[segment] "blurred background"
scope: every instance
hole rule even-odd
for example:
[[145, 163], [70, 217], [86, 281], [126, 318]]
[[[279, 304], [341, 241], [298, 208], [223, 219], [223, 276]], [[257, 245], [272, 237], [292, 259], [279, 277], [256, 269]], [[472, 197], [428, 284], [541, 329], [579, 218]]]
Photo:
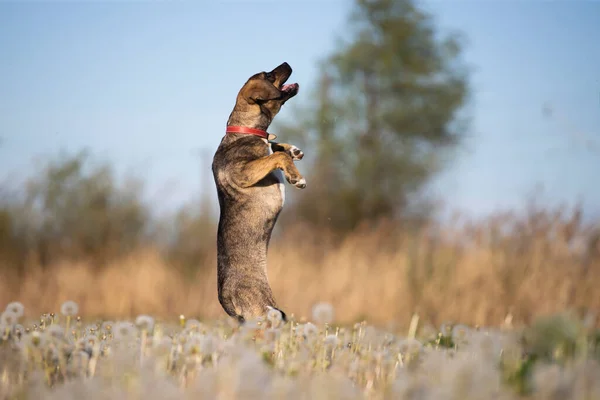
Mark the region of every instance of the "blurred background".
[[288, 185], [285, 206], [272, 239], [268, 262], [270, 281], [281, 308], [298, 316], [308, 316], [315, 301], [328, 301], [335, 306], [337, 321], [406, 324], [416, 311], [425, 321], [499, 325], [508, 316], [515, 323], [527, 323], [535, 316], [569, 309], [580, 313], [600, 309], [600, 127], [600, 3], [589, 1], [415, 1], [409, 0], [241, 1], [0, 2], [0, 303], [19, 299], [31, 313], [57, 310], [64, 300], [77, 300], [84, 315], [122, 317], [144, 313], [173, 318], [182, 313], [204, 319], [224, 316], [216, 295], [216, 226], [219, 210], [210, 165], [238, 91], [249, 76], [287, 61], [295, 69], [290, 81], [300, 83], [300, 93], [283, 108], [270, 130], [282, 141], [299, 145], [307, 156], [297, 164], [309, 184], [302, 192]]

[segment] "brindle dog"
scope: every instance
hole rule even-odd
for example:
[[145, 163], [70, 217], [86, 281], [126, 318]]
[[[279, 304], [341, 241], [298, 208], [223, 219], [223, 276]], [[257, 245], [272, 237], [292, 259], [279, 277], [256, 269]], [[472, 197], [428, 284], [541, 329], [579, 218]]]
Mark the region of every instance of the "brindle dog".
[[227, 133], [223, 138], [213, 158], [212, 168], [217, 190], [220, 208], [217, 242], [218, 260], [217, 270], [218, 298], [226, 313], [241, 322], [264, 315], [271, 307], [280, 311], [284, 322], [287, 315], [277, 307], [267, 276], [267, 253], [272, 231], [283, 206], [285, 194], [281, 170], [289, 183], [301, 189], [306, 188], [306, 182], [295, 166], [294, 161], [302, 159], [303, 153], [296, 146], [268, 141], [276, 137], [266, 132], [273, 119], [285, 103], [299, 92], [299, 84], [284, 85], [292, 72], [291, 67], [285, 62], [269, 72], [261, 72], [251, 76], [238, 93], [236, 103], [227, 123]]

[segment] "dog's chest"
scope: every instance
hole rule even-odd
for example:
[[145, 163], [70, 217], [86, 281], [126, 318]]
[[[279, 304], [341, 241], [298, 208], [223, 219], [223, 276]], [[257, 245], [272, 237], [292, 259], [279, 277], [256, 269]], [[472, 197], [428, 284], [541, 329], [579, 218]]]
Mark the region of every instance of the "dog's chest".
[[[280, 194], [281, 192], [281, 199], [282, 207], [285, 202], [285, 193], [284, 178], [283, 173], [284, 172], [279, 169], [275, 169], [272, 173], [277, 179], [279, 183], [278, 183]], [[273, 154], [273, 152], [270, 143], [269, 146], [269, 154]]]

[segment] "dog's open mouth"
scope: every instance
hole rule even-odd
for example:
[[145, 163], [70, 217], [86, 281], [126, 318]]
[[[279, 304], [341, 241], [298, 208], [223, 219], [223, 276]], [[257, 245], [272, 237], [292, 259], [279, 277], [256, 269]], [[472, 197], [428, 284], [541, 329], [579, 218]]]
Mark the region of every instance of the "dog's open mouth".
[[299, 85], [296, 83], [292, 83], [294, 84], [285, 84], [281, 86], [280, 91], [285, 93], [286, 94], [293, 95], [297, 94], [299, 90]]

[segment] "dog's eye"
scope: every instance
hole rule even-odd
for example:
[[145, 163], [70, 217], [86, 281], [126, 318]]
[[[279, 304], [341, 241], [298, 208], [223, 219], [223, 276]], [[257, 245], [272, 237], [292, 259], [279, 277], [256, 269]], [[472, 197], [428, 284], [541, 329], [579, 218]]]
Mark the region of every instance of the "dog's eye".
[[272, 74], [270, 73], [265, 73], [265, 79], [269, 80], [270, 81], [274, 80], [274, 78]]

